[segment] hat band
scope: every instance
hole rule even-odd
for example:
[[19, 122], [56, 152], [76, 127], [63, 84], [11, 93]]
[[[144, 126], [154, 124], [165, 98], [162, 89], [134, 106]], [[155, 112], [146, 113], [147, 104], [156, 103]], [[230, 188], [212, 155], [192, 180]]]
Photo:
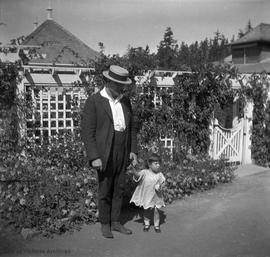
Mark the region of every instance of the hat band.
[[123, 81], [123, 82], [127, 81], [127, 77], [126, 76], [122, 76], [114, 73], [109, 70], [108, 75], [114, 79], [116, 80]]

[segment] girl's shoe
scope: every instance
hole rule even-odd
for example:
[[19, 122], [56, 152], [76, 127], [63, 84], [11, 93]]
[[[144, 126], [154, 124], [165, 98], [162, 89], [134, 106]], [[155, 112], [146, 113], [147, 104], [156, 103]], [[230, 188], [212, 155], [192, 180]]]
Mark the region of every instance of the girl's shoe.
[[150, 228], [150, 225], [146, 225], [144, 224], [143, 230], [144, 232], [148, 232]]
[[160, 227], [159, 226], [155, 226], [154, 229], [156, 233], [161, 233]]

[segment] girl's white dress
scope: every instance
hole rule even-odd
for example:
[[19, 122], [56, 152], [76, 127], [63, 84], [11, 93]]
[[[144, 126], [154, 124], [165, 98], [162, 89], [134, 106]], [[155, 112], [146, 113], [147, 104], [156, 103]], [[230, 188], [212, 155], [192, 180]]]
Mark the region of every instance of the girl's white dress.
[[161, 184], [165, 182], [165, 178], [163, 174], [161, 172], [157, 173], [155, 173], [152, 171], [148, 169], [144, 169], [139, 172], [139, 176], [140, 175], [138, 179], [133, 178], [135, 181], [139, 183], [136, 188], [130, 201], [131, 202], [132, 202], [136, 205], [144, 208], [145, 209], [151, 208], [155, 207], [160, 208], [165, 205], [162, 195], [160, 192], [156, 191], [155, 187], [159, 187]]

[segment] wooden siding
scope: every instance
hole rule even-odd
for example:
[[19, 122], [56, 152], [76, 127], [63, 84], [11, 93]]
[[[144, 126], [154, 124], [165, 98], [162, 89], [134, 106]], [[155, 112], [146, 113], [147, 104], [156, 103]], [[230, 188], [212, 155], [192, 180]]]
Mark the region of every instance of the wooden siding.
[[252, 47], [248, 48], [245, 48], [245, 62], [248, 63], [255, 63], [259, 62], [260, 50], [258, 47]]
[[261, 48], [260, 58], [259, 62], [260, 61], [270, 58], [270, 45], [262, 45]]
[[232, 59], [233, 63], [238, 64], [244, 64], [244, 50], [243, 48], [241, 49], [232, 49]]

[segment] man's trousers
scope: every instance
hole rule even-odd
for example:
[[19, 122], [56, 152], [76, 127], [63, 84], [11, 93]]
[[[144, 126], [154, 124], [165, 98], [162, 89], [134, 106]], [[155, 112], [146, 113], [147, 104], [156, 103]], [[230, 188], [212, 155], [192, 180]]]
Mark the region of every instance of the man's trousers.
[[107, 224], [112, 222], [116, 222], [120, 220], [120, 215], [123, 199], [124, 187], [125, 183], [126, 161], [126, 132], [114, 131], [114, 137], [109, 159], [106, 169], [98, 172], [99, 185], [98, 200], [99, 215], [99, 219], [102, 224]]

